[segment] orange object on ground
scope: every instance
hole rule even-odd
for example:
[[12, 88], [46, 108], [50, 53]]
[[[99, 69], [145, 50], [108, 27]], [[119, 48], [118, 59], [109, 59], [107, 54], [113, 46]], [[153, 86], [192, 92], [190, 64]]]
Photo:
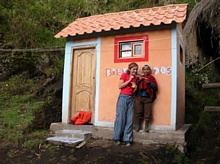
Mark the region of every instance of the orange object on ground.
[[92, 113], [91, 111], [80, 111], [77, 115], [72, 117], [71, 120], [72, 123], [76, 125], [82, 125], [87, 123], [91, 119]]

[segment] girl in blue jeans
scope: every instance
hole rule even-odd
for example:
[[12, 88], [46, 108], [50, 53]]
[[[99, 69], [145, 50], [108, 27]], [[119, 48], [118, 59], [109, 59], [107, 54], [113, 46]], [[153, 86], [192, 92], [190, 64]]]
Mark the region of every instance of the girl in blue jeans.
[[116, 106], [116, 116], [114, 124], [114, 131], [113, 138], [114, 142], [118, 145], [120, 145], [122, 141], [126, 143], [126, 146], [130, 146], [133, 140], [133, 125], [134, 105], [134, 92], [135, 92], [137, 88], [136, 84], [137, 80], [137, 77], [136, 77], [138, 69], [138, 65], [135, 63], [130, 63], [128, 66], [127, 72], [122, 74], [119, 81], [119, 85], [118, 86], [120, 90], [120, 94], [119, 94]]

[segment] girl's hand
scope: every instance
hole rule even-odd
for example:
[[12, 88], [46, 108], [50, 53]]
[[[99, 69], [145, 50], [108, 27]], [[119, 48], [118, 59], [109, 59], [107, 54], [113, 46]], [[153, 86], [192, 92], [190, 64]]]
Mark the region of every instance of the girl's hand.
[[131, 81], [134, 77], [135, 76], [131, 75], [129, 81]]
[[144, 78], [146, 83], [150, 82], [148, 78]]
[[138, 78], [141, 80], [142, 80], [146, 79], [143, 77]]

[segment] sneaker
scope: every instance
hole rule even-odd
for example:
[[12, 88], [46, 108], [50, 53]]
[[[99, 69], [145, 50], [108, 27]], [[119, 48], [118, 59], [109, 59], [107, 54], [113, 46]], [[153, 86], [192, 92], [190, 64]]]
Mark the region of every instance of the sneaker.
[[121, 143], [121, 142], [117, 140], [113, 142], [117, 145], [120, 145]]
[[131, 144], [132, 143], [128, 142], [124, 145], [127, 147], [131, 146]]

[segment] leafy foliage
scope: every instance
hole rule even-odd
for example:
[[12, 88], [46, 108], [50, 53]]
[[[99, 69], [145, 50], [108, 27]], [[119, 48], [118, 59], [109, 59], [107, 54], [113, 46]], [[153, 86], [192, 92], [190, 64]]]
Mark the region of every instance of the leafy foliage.
[[[220, 77], [216, 76], [212, 70], [210, 66], [203, 69], [201, 64], [197, 63], [197, 64], [189, 66], [186, 70], [186, 123], [192, 124], [192, 128], [189, 134], [187, 146], [188, 150], [189, 156], [193, 156], [196, 149], [203, 149], [204, 145], [207, 150], [207, 143], [209, 148], [210, 149], [206, 151], [208, 155], [209, 150], [212, 154], [214, 154], [219, 152], [219, 150], [215, 150], [211, 145], [219, 145], [218, 136], [215, 136], [216, 131], [219, 131], [220, 125], [219, 127], [220, 114], [216, 113], [208, 113], [203, 110], [204, 106], [220, 106], [219, 97], [217, 90], [213, 89], [202, 89], [202, 84], [207, 83], [212, 83], [220, 81]], [[212, 140], [205, 144], [204, 144], [207, 140]]]
[[199, 121], [200, 115], [203, 110], [204, 106], [215, 106], [220, 105], [219, 99], [217, 91], [212, 89], [208, 90], [206, 89], [202, 89], [202, 84], [207, 83], [214, 83], [218, 81], [220, 81], [220, 77], [216, 76], [212, 70], [212, 66], [211, 68], [210, 66], [205, 68], [200, 71], [198, 71], [202, 69], [202, 65], [198, 63], [194, 65], [192, 65], [186, 69], [186, 123], [196, 123]]

